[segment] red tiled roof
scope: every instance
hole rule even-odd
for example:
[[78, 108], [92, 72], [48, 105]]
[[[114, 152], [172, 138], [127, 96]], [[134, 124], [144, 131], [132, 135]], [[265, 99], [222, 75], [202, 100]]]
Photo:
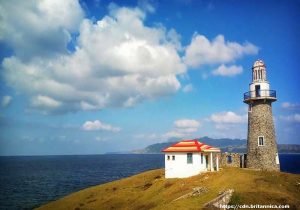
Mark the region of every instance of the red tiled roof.
[[184, 140], [170, 146], [161, 151], [164, 152], [220, 152], [220, 149], [218, 148], [213, 147], [200, 142], [197, 140]]

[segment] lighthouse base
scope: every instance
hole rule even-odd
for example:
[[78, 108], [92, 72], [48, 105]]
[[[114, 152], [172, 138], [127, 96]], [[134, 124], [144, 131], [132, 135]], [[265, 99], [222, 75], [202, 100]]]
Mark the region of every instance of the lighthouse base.
[[[256, 169], [270, 171], [280, 171], [280, 163], [276, 164], [276, 162], [270, 161], [271, 159], [275, 159], [275, 160], [279, 157], [270, 157], [270, 160], [265, 162], [265, 157], [262, 157], [264, 156], [258, 153], [260, 152], [256, 153], [255, 151], [250, 152], [254, 155], [251, 156], [247, 155], [246, 169], [247, 168], [252, 169]], [[249, 152], [248, 153], [249, 155]]]
[[249, 104], [250, 108], [248, 114], [248, 127], [247, 150], [247, 168], [259, 169], [264, 170], [272, 170], [279, 171], [280, 169], [276, 140], [275, 131], [273, 120], [271, 101], [269, 100], [256, 100]]

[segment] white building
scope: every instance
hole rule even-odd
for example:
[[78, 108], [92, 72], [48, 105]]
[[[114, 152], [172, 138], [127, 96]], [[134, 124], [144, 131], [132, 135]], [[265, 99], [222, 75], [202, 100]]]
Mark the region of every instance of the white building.
[[161, 152], [165, 152], [165, 178], [183, 178], [193, 176], [201, 173], [202, 172], [219, 170], [219, 157], [220, 149], [207, 145], [196, 140], [183, 140], [166, 148]]

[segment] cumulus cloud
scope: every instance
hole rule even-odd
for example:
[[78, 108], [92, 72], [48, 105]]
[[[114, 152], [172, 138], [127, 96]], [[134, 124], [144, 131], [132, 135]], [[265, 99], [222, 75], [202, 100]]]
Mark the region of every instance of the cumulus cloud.
[[77, 31], [81, 22], [84, 17], [84, 13], [78, 1], [70, 0], [66, 0], [62, 1], [58, 0], [42, 0], [38, 1], [32, 0], [21, 1], [17, 0], [12, 0], [8, 1], [1, 1], [0, 6], [0, 40], [4, 41], [13, 48], [17, 56], [22, 59], [28, 59], [34, 56], [52, 56], [58, 53], [67, 53], [67, 45], [71, 38], [71, 34]]
[[224, 76], [230, 77], [234, 76], [238, 74], [240, 74], [244, 71], [243, 70], [242, 66], [230, 65], [232, 66], [227, 66], [223, 64], [220, 66], [212, 72], [213, 75]]
[[[32, 14], [31, 8], [35, 5], [27, 6], [34, 1], [15, 5], [16, 10], [24, 10], [24, 14], [32, 15], [38, 19], [32, 22], [26, 22], [29, 28], [18, 28], [24, 38], [19, 42], [11, 40], [2, 34], [1, 38], [8, 42], [12, 42], [17, 55], [4, 59], [2, 65], [5, 79], [10, 86], [32, 97], [31, 108], [40, 109], [48, 113], [55, 112], [61, 113], [82, 110], [97, 110], [109, 107], [129, 107], [148, 99], [167, 96], [176, 92], [181, 86], [176, 76], [186, 72], [186, 68], [178, 54], [178, 37], [174, 30], [167, 31], [163, 26], [149, 27], [144, 24], [146, 13], [138, 8], [127, 8], [114, 5], [109, 7], [109, 14], [96, 22], [86, 19], [82, 20], [80, 26], [74, 52], [62, 53], [54, 57], [35, 58], [36, 53], [28, 50], [27, 55], [30, 59], [23, 60], [17, 51], [22, 48], [25, 52], [27, 47], [21, 46], [23, 42], [41, 46], [36, 42], [27, 41], [31, 36], [29, 30], [37, 36], [44, 36], [40, 33], [41, 28], [33, 24], [40, 21], [37, 16], [41, 13], [41, 22], [44, 20], [42, 28], [55, 31], [57, 26], [63, 31], [69, 31], [76, 27], [82, 15], [78, 10], [76, 1], [67, 1], [49, 2], [45, 0], [41, 2], [49, 6], [36, 6], [37, 13]], [[60, 3], [59, 10], [74, 11], [76, 17], [74, 22], [69, 14], [64, 14], [62, 18], [56, 16], [60, 13], [54, 12]], [[8, 15], [4, 20], [6, 33], [11, 30], [6, 27], [17, 27], [12, 16]], [[50, 36], [45, 36], [43, 42], [52, 46], [53, 35], [49, 32]], [[63, 47], [67, 49], [65, 44], [58, 44]], [[48, 48], [42, 45], [43, 50]], [[8, 5], [4, 4], [1, 9]], [[53, 50], [57, 52], [61, 50]]]
[[39, 95], [37, 96], [33, 98], [32, 97], [31, 103], [33, 107], [40, 108], [56, 108], [60, 106], [61, 106], [61, 102], [55, 100], [47, 96]]
[[198, 131], [198, 129], [201, 125], [202, 124], [198, 121], [193, 119], [181, 119], [174, 121], [174, 125], [175, 129], [164, 134], [163, 137], [166, 138], [178, 137], [177, 138], [191, 137], [192, 134]]
[[83, 124], [82, 129], [88, 131], [94, 131], [98, 130], [114, 132], [118, 132], [122, 129], [118, 127], [113, 127], [112, 125], [104, 123], [98, 120], [94, 120], [96, 121], [87, 121]]
[[200, 124], [198, 121], [191, 119], [179, 119], [181, 120], [176, 120], [174, 123], [174, 125], [178, 128], [197, 128], [201, 125]]
[[2, 101], [1, 105], [2, 103], [2, 107], [6, 107], [9, 106], [10, 102], [11, 104], [12, 98], [12, 97], [7, 95], [5, 96], [3, 96]]
[[229, 112], [224, 112], [213, 114], [210, 116], [210, 120], [215, 123], [221, 124], [224, 123], [243, 123], [247, 122], [247, 115], [239, 115], [231, 111], [227, 111]]
[[232, 62], [239, 58], [243, 57], [245, 55], [252, 55], [258, 53], [258, 47], [248, 42], [244, 43], [245, 44], [240, 44], [236, 42], [225, 41], [224, 35], [218, 35], [214, 40], [210, 41], [204, 36], [196, 33], [193, 37], [191, 43], [187, 47], [185, 52], [184, 61], [187, 65], [193, 68], [196, 68], [206, 64], [216, 64]]
[[192, 90], [194, 89], [192, 84], [189, 84], [185, 85], [182, 89], [182, 91], [186, 93], [194, 91]]
[[225, 111], [223, 112], [215, 113], [211, 114], [209, 118], [206, 119], [209, 125], [211, 122], [211, 125], [214, 129], [211, 135], [221, 138], [227, 137], [228, 138], [244, 138], [247, 133], [247, 114], [239, 114], [235, 112], [229, 111]]
[[291, 122], [299, 123], [300, 121], [300, 114], [296, 113], [296, 114], [285, 116], [281, 116], [278, 118], [284, 121]]
[[[239, 44], [235, 42], [225, 42], [224, 37], [220, 35], [210, 42], [204, 35], [195, 34], [190, 45], [186, 47], [184, 58], [180, 56], [182, 48], [179, 34], [173, 29], [168, 30], [161, 23], [151, 27], [145, 24], [147, 12], [155, 12], [150, 4], [141, 4], [144, 9], [122, 7], [112, 4], [109, 7], [107, 15], [97, 21], [86, 19], [84, 12], [78, 1], [74, 0], [61, 1], [57, 0], [42, 0], [37, 2], [33, 0], [26, 1], [0, 1], [0, 41], [11, 47], [14, 56], [4, 58], [1, 66], [4, 78], [7, 84], [30, 98], [30, 104], [31, 108], [47, 114], [73, 112], [83, 110], [98, 110], [117, 107], [130, 107], [147, 100], [171, 95], [175, 93], [182, 87], [177, 77], [186, 73], [187, 66], [196, 67], [205, 64], [230, 62], [247, 54], [253, 54], [257, 53], [257, 47], [250, 43]], [[187, 93], [192, 90], [192, 85], [187, 85], [182, 90]]]
[[175, 138], [173, 137], [178, 138], [184, 138], [190, 135], [188, 134], [174, 130], [172, 131], [170, 131], [164, 134], [163, 137], [164, 138], [168, 138], [166, 139], [171, 138]]
[[138, 3], [139, 8], [143, 9], [145, 11], [149, 11], [147, 12], [154, 13], [155, 11], [155, 7], [154, 9], [153, 5], [150, 4], [148, 0], [139, 0]]
[[300, 108], [300, 104], [297, 103], [283, 102], [281, 105], [282, 108], [287, 109], [293, 110], [294, 109], [299, 109]]

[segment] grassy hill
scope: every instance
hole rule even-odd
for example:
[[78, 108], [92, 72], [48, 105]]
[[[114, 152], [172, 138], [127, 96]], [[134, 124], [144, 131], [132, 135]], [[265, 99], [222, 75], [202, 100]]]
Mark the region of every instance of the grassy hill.
[[[148, 171], [131, 177], [101, 185], [85, 189], [43, 206], [37, 209], [43, 210], [54, 209], [58, 210], [62, 209], [79, 210], [106, 209], [104, 210], [115, 209], [128, 209], [132, 210], [149, 209], [201, 209], [205, 203], [213, 199], [218, 196], [219, 192], [230, 188], [235, 190], [232, 198], [231, 203], [236, 204], [286, 204], [290, 205], [290, 209], [297, 209], [300, 205], [300, 175], [277, 172], [256, 171], [237, 168], [226, 168], [218, 172], [207, 173], [184, 179], [164, 179], [164, 169]], [[204, 187], [207, 191], [199, 195], [173, 201], [177, 198], [192, 191], [193, 187]]]

